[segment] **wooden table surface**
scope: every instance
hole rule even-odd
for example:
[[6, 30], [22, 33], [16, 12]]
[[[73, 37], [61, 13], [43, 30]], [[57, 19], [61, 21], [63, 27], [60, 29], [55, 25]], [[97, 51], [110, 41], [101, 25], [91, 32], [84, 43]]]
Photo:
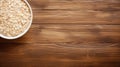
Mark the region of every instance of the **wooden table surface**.
[[32, 7], [34, 15], [34, 19], [31, 28], [28, 33], [21, 38], [20, 38], [16, 40], [7, 40], [0, 38], [0, 67], [120, 67], [120, 0], [29, 0], [29, 2]]

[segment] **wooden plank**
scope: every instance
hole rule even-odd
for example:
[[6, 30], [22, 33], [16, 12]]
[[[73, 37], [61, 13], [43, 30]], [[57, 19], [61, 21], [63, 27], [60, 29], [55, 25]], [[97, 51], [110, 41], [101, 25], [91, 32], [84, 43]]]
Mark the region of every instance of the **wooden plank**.
[[44, 11], [34, 12], [35, 17], [34, 15], [34, 23], [72, 23], [87, 24], [120, 24], [119, 20], [120, 16], [119, 17], [120, 13], [118, 12], [110, 13], [106, 12], [92, 11], [81, 11], [83, 10], [79, 11], [63, 11], [57, 10], [59, 11], [55, 10], [57, 11], [50, 11], [46, 10], [48, 11]]
[[31, 32], [32, 31], [36, 30], [34, 29], [39, 30], [50, 30], [63, 31], [69, 31], [67, 32], [72, 31], [86, 32], [96, 32], [94, 31], [99, 32], [120, 32], [120, 25], [91, 25], [93, 24], [89, 25], [85, 25], [75, 24], [56, 24], [58, 23], [54, 24], [48, 24], [44, 23], [46, 24], [42, 23], [41, 24], [39, 23], [33, 23], [31, 28]]
[[40, 0], [42, 1], [36, 0], [33, 0], [29, 1], [33, 7], [34, 13], [34, 23], [71, 23], [88, 24], [120, 24], [119, 21], [119, 17], [120, 19], [119, 14], [120, 14], [119, 11], [119, 5], [120, 7], [119, 3], [120, 3], [119, 1], [102, 1], [100, 2], [92, 0], [83, 2], [84, 1], [73, 1], [75, 2], [68, 1], [62, 2], [64, 1], [54, 0], [49, 0], [51, 1], [45, 0]]
[[82, 62], [84, 63], [78, 62], [63, 62], [49, 61], [43, 61], [37, 62], [38, 61], [34, 62], [18, 62], [14, 63], [16, 62], [6, 63], [8, 64], [7, 66], [5, 61], [5, 63], [1, 63], [1, 67], [7, 67], [11, 66], [22, 67], [20, 66], [25, 67], [51, 67], [49, 66], [55, 67], [59, 66], [60, 67], [82, 67], [80, 66], [85, 67], [93, 66], [96, 67], [103, 67], [112, 66], [110, 67], [114, 66], [119, 67], [119, 62], [102, 62], [104, 63], [100, 62], [102, 63], [87, 62]]
[[[74, 31], [74, 27], [72, 30], [70, 27], [67, 29], [68, 28], [64, 29], [61, 28], [61, 30], [57, 29], [58, 30], [54, 29], [44, 29], [50, 26], [45, 25], [47, 26], [45, 26], [41, 27], [43, 26], [36, 28], [37, 27], [33, 27], [23, 38], [18, 39], [18, 41], [15, 40], [15, 44], [17, 42], [23, 43], [21, 42], [26, 43], [32, 43], [37, 42], [41, 43], [54, 42], [52, 43], [59, 42], [68, 42], [73, 43], [71, 42], [75, 43], [73, 42], [78, 43], [87, 43], [92, 42], [97, 43], [95, 42], [106, 43], [119, 43], [120, 39], [120, 32], [118, 31], [113, 32], [107, 31], [100, 31], [99, 26], [98, 29], [94, 28], [95, 29], [90, 29], [85, 31], [80, 30], [76, 31]], [[7, 41], [2, 39], [1, 40], [1, 44], [3, 41], [3, 43]], [[119, 30], [119, 26], [117, 29]], [[10, 42], [12, 41], [8, 41], [8, 43]], [[83, 30], [86, 28], [84, 26], [84, 29]], [[75, 27], [77, 27], [76, 25]], [[81, 27], [80, 29], [82, 29]], [[109, 28], [108, 30], [110, 30]], [[32, 33], [34, 34], [31, 34]]]
[[[64, 44], [64, 46], [56, 44], [43, 44], [37, 43], [33, 44], [19, 45], [0, 45], [2, 47], [0, 47], [1, 49], [0, 50], [3, 52], [0, 52], [2, 54], [4, 54], [0, 56], [1, 58], [0, 62], [1, 60], [2, 62], [2, 57], [4, 57], [4, 55], [9, 56], [8, 59], [13, 58], [27, 58], [25, 59], [32, 58], [36, 58], [49, 57], [47, 58], [53, 57], [49, 55], [51, 55], [55, 56], [59, 58], [60, 58], [60, 55], [62, 60], [62, 56], [72, 60], [72, 59], [75, 60], [79, 60], [77, 61], [81, 60], [79, 56], [81, 56], [81, 58], [84, 57], [85, 59], [85, 57], [89, 58], [90, 57], [94, 59], [95, 58], [99, 59], [103, 57], [103, 58], [106, 57], [104, 58], [108, 57], [109, 58], [116, 57], [116, 58], [120, 56], [119, 51], [119, 47], [113, 47], [117, 45], [111, 46], [108, 45], [107, 48], [105, 45], [101, 45], [101, 47], [99, 47], [95, 46], [98, 48], [91, 47], [92, 45], [86, 48], [87, 47], [79, 47], [80, 45], [82, 46], [82, 44], [79, 44], [78, 47], [70, 47], [66, 45], [66, 47]], [[70, 55], [71, 56], [78, 56], [75, 58], [66, 57]], [[15, 48], [13, 49], [6, 49], [8, 48]], [[7, 52], [8, 50], [9, 52], [9, 53]], [[47, 60], [46, 58], [45, 60]], [[106, 61], [108, 61], [107, 59]], [[120, 61], [119, 59], [118, 61]], [[45, 55], [47, 56], [44, 56]]]
[[[0, 57], [0, 62], [11, 63], [19, 62], [23, 62], [27, 63], [26, 62], [30, 63], [39, 62], [41, 63], [41, 61], [49, 61], [54, 62], [52, 61], [59, 62], [75, 62], [75, 63], [79, 62], [83, 63], [81, 62], [95, 62], [99, 63], [106, 62], [120, 62], [119, 57], [120, 57], [119, 48], [117, 47], [104, 47], [104, 46], [100, 48], [86, 48], [88, 49], [84, 48], [72, 47], [67, 47], [59, 46], [55, 44], [41, 44], [35, 43], [37, 44], [33, 44], [19, 45], [5, 45], [3, 46], [8, 47], [6, 48], [2, 48], [3, 44], [1, 47], [0, 47], [2, 52], [0, 52], [0, 54], [3, 54]], [[11, 47], [15, 49], [6, 49], [8, 48], [12, 48]], [[6, 57], [6, 59], [3, 58]]]
[[74, 1], [66, 1], [52, 0], [48, 1], [50, 0], [40, 0], [42, 1], [36, 0], [32, 0], [30, 1], [29, 1], [31, 5], [33, 8], [46, 9], [69, 9], [73, 10], [78, 9], [86, 9], [84, 10], [88, 9], [97, 10], [98, 9], [99, 10], [106, 11], [110, 10], [114, 11], [115, 10], [119, 10], [119, 7], [120, 1], [117, 0], [112, 2], [113, 1], [102, 1], [100, 2], [95, 0], [91, 0], [91, 2], [89, 1], [79, 1], [81, 0], [77, 1], [72, 0]]

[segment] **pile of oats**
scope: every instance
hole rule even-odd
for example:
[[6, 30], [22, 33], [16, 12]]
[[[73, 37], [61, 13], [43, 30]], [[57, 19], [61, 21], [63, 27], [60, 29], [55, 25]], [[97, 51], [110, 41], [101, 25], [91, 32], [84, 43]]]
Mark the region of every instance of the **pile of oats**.
[[28, 6], [25, 2], [24, 0], [0, 0], [0, 34], [5, 35], [3, 36], [13, 37], [18, 35], [25, 31], [25, 30], [30, 22], [31, 17], [30, 10]]

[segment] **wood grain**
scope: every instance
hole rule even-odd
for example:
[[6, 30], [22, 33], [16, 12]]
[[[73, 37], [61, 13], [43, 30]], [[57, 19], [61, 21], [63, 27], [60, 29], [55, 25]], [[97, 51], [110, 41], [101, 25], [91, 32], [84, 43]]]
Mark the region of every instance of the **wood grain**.
[[7, 40], [0, 38], [0, 67], [120, 67], [120, 0], [69, 0], [28, 0], [30, 4], [32, 7], [34, 16], [33, 23], [30, 29], [27, 34], [20, 38], [15, 40]]

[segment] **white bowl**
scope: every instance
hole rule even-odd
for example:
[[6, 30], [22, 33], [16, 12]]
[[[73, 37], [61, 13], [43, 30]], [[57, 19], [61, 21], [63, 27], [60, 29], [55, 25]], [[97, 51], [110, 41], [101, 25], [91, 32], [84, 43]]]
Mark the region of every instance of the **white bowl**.
[[1, 34], [0, 35], [1, 38], [8, 39], [16, 39], [22, 37], [26, 32], [27, 34], [27, 32], [31, 26], [33, 18], [33, 14], [32, 9], [30, 5], [27, 0], [24, 0], [28, 7], [30, 11], [31, 17], [29, 24], [25, 30], [25, 31], [18, 35], [13, 37], [8, 37]]

